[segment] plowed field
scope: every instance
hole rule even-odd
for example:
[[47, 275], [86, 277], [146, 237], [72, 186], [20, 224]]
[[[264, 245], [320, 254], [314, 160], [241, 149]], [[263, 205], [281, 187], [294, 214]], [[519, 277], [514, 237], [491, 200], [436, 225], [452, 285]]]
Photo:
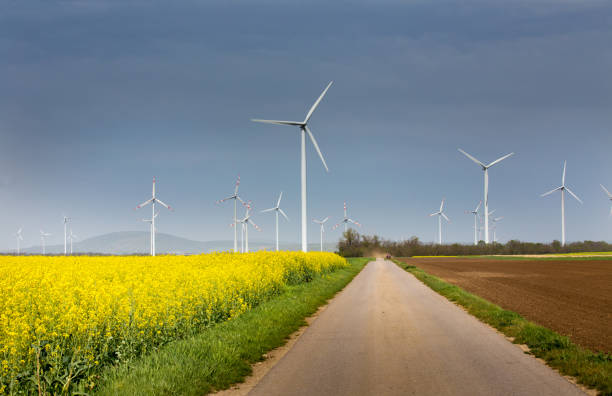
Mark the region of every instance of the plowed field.
[[403, 260], [451, 283], [457, 285], [506, 309], [514, 311], [532, 321], [570, 337], [574, 342], [589, 349], [612, 353], [612, 260], [513, 260], [470, 258], [411, 258]]

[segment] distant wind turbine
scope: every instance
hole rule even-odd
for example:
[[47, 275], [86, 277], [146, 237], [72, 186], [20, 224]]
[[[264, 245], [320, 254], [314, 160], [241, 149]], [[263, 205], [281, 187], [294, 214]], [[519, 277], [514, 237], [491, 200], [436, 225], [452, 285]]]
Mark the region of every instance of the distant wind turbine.
[[[612, 193], [610, 193], [601, 183], [600, 185], [603, 190], [607, 195], [610, 201], [612, 201]], [[611, 205], [610, 215], [612, 215], [612, 207]]]
[[484, 197], [485, 227], [485, 242], [489, 244], [489, 233], [488, 229], [489, 225], [488, 212], [488, 169], [494, 165], [513, 155], [515, 153], [511, 153], [499, 158], [496, 160], [486, 165], [477, 159], [466, 152], [459, 148], [458, 151], [477, 164], [481, 166], [481, 167], [484, 172]]
[[15, 236], [17, 240], [17, 255], [20, 255], [20, 244], [22, 240], [23, 242], [22, 230], [21, 226], [16, 233]]
[[73, 255], [73, 240], [78, 238], [75, 234], [74, 235], [71, 227], [69, 234], [70, 246], [70, 255]]
[[43, 230], [40, 230], [40, 234], [42, 243], [42, 254], [45, 255], [46, 253], [46, 243], [45, 245], [46, 240], [45, 238], [52, 235], [52, 234], [44, 232]]
[[[154, 238], [154, 234], [156, 230], [154, 227], [154, 219], [158, 216], [159, 212], [159, 211], [150, 219], [143, 219], [142, 221], [150, 224], [150, 238], [152, 239]], [[153, 247], [154, 246], [150, 245], [150, 254], [153, 255]]]
[[478, 245], [478, 226], [479, 210], [482, 203], [482, 201], [480, 201], [476, 208], [474, 210], [470, 211], [466, 211], [466, 213], [470, 213], [474, 215], [474, 245]]
[[432, 213], [429, 215], [430, 217], [438, 215], [438, 225], [439, 243], [441, 246], [442, 242], [442, 226], [441, 219], [443, 216], [445, 220], [450, 223], [450, 220], [443, 211], [444, 209], [444, 205], [445, 199], [442, 199], [439, 211]]
[[274, 211], [275, 213], [275, 222], [276, 230], [275, 228], [276, 236], [276, 251], [279, 251], [279, 226], [278, 222], [279, 218], [279, 213], [288, 221], [289, 221], [288, 217], [280, 207], [280, 203], [282, 198], [282, 192], [281, 192], [278, 199], [276, 206], [273, 207], [268, 209], [262, 210], [261, 213]]
[[64, 255], [67, 255], [67, 225], [71, 220], [71, 218], [67, 217], [64, 214], [63, 218], [64, 230]]
[[221, 203], [230, 200], [234, 200], [234, 217], [233, 221], [234, 227], [234, 252], [238, 252], [237, 243], [237, 200], [244, 204], [244, 202], [238, 195], [238, 191], [240, 183], [240, 176], [238, 176], [235, 186], [234, 194], [224, 199], [217, 201], [217, 203]]
[[349, 222], [361, 227], [361, 224], [355, 221], [347, 216], [347, 205], [345, 201], [344, 203], [344, 216], [342, 220], [337, 224], [333, 226], [332, 230], [334, 230], [340, 226], [342, 224], [344, 224], [344, 231], [345, 233], [348, 229], [348, 224]]
[[497, 242], [496, 235], [496, 230], [497, 226], [496, 224], [503, 219], [503, 216], [501, 217], [494, 218], [490, 221], [492, 221], [493, 235], [493, 242]]
[[561, 191], [561, 216], [562, 238], [561, 245], [565, 247], [565, 239], [566, 241], [565, 234], [565, 190], [578, 201], [582, 204], [582, 200], [576, 195], [565, 185], [566, 171], [566, 161], [564, 161], [563, 171], [562, 178], [562, 182], [561, 186], [554, 189], [541, 195], [543, 197], [551, 194], [557, 191]]
[[164, 207], [172, 211], [173, 209], [168, 205], [163, 202], [156, 197], [156, 179], [154, 176], [152, 184], [152, 197], [135, 208], [138, 209], [143, 207], [149, 204], [152, 204], [152, 209], [151, 226], [152, 230], [151, 237], [151, 256], [155, 256], [156, 254], [155, 235], [156, 231], [155, 222], [156, 215], [155, 206], [157, 202]]
[[247, 206], [246, 204], [247, 210], [246, 214], [244, 218], [240, 220], [237, 221], [242, 224], [243, 233], [244, 247], [243, 252], [249, 253], [248, 230], [248, 225], [251, 224], [257, 231], [261, 231], [260, 227], [255, 224], [251, 219], [251, 207], [249, 203]]
[[307, 243], [307, 210], [306, 165], [306, 133], [310, 137], [311, 141], [319, 156], [327, 172], [330, 172], [316, 140], [308, 127], [308, 123], [313, 113], [323, 98], [333, 82], [332, 80], [327, 86], [319, 97], [310, 109], [303, 121], [283, 121], [273, 120], [251, 119], [255, 122], [266, 123], [279, 125], [298, 126], [301, 133], [301, 239], [302, 251], [306, 252], [308, 248]]
[[330, 217], [326, 217], [325, 219], [319, 220], [313, 219], [313, 223], [314, 222], [320, 225], [320, 251], [323, 251], [323, 242], [324, 226], [325, 222], [327, 222], [329, 218]]

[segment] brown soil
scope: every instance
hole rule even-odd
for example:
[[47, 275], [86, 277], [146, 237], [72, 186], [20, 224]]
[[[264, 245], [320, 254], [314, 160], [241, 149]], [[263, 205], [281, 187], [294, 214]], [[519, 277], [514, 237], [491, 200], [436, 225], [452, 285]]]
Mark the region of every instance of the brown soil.
[[406, 262], [488, 300], [506, 309], [514, 311], [534, 322], [568, 336], [577, 344], [594, 350], [612, 353], [612, 260], [513, 260], [466, 258], [409, 258]]

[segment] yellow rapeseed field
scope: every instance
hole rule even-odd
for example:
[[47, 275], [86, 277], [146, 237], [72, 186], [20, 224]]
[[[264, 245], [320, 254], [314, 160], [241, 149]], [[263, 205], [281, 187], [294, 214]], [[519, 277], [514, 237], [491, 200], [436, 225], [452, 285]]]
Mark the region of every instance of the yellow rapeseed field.
[[0, 394], [43, 389], [50, 393], [66, 392], [75, 382], [92, 383], [101, 366], [131, 358], [171, 340], [187, 336], [215, 323], [229, 320], [282, 290], [285, 286], [302, 282], [347, 265], [344, 259], [332, 253], [270, 252], [243, 254], [219, 253], [192, 256], [122, 257], [102, 257], [80, 256], [75, 257], [9, 256], [0, 257]]

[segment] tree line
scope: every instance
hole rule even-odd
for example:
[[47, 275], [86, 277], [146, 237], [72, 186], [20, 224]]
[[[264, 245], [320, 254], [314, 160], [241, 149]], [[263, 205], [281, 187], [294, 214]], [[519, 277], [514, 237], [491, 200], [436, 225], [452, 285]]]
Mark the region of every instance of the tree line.
[[379, 254], [389, 254], [396, 257], [427, 256], [487, 255], [545, 254], [556, 253], [603, 252], [612, 251], [612, 245], [604, 241], [585, 241], [568, 243], [564, 246], [557, 240], [547, 243], [526, 242], [517, 240], [511, 240], [504, 244], [496, 242], [487, 244], [481, 240], [477, 245], [471, 244], [461, 244], [457, 243], [447, 244], [424, 243], [416, 237], [401, 241], [386, 240], [376, 235], [371, 236], [358, 234], [355, 230], [349, 229], [344, 234], [338, 245], [338, 253], [345, 257], [361, 257]]

